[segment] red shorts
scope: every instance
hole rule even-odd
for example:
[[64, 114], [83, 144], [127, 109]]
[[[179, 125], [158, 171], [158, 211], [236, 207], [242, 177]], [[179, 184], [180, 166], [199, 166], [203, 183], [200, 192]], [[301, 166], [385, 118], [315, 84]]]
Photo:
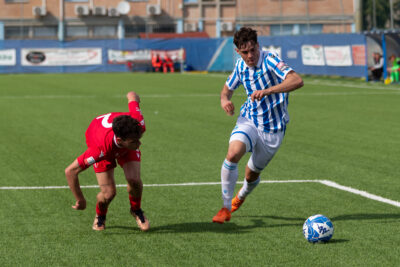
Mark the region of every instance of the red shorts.
[[95, 173], [99, 173], [108, 171], [109, 170], [114, 169], [116, 166], [116, 160], [121, 167], [127, 162], [134, 161], [141, 161], [141, 154], [140, 150], [129, 150], [126, 154], [120, 157], [119, 157], [115, 160], [110, 161], [106, 159], [93, 164], [93, 166]]

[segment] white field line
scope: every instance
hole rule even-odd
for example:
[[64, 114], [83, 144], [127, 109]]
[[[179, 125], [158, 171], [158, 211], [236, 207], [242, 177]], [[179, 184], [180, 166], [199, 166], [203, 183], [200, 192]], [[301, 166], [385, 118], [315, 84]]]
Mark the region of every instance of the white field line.
[[68, 99], [73, 98], [71, 99], [78, 98], [96, 98], [96, 96], [92, 95], [22, 95], [20, 96], [0, 96], [0, 99], [7, 99], [5, 100], [14, 99], [18, 99], [16, 100], [25, 99], [30, 99], [28, 100], [35, 99]]
[[[350, 82], [344, 81], [346, 82], [330, 82], [324, 81], [317, 79], [312, 80], [305, 79], [305, 85], [310, 84], [315, 85], [328, 86], [332, 86], [336, 87], [338, 86], [354, 88], [366, 89], [383, 90], [391, 90], [400, 91], [400, 86], [394, 87], [396, 86], [390, 86], [384, 85], [381, 83], [369, 83], [365, 82], [365, 84], [358, 84]], [[191, 76], [207, 75], [207, 77], [226, 78], [230, 75], [229, 74], [217, 73], [194, 73], [186, 72], [183, 74]]]
[[400, 91], [400, 86], [395, 87], [382, 85], [378, 85], [369, 83], [365, 83], [365, 85], [361, 84], [356, 84], [348, 82], [329, 82], [329, 83], [317, 80], [313, 80], [315, 81], [305, 81], [305, 84], [328, 86], [338, 87], [339, 86], [343, 87], [356, 88], [364, 89], [381, 90], [389, 90]]
[[[259, 183], [269, 184], [267, 183], [319, 183], [329, 187], [331, 187], [354, 194], [373, 200], [388, 204], [393, 206], [400, 207], [400, 202], [392, 200], [363, 191], [346, 186], [341, 185], [329, 180], [264, 180]], [[196, 183], [192, 182], [190, 183], [162, 184], [145, 184], [144, 187], [160, 187], [183, 186], [195, 186], [216, 185], [220, 185], [220, 182], [200, 182]], [[70, 188], [67, 186], [49, 186], [15, 187], [10, 186], [8, 187], [0, 187], [0, 190], [33, 190], [66, 189]], [[81, 188], [98, 188], [98, 185], [87, 185], [85, 186], [81, 186]], [[126, 187], [126, 184], [119, 184], [115, 187]], [[243, 182], [237, 182], [240, 184]]]
[[345, 191], [362, 196], [366, 198], [385, 203], [398, 207], [400, 207], [400, 202], [388, 199], [363, 191], [349, 187], [340, 185], [334, 182], [327, 180], [321, 180], [320, 183], [337, 189]]
[[[364, 95], [400, 95], [400, 89], [395, 91], [387, 92], [379, 91], [381, 92], [361, 92], [357, 91], [347, 92], [325, 92], [305, 93], [296, 91], [291, 93], [292, 96], [346, 96], [357, 95], [355, 96]], [[92, 95], [36, 95], [38, 96], [30, 95], [25, 95], [21, 96], [0, 96], [0, 100], [20, 100], [49, 99], [78, 99], [95, 98], [98, 96]], [[219, 97], [219, 94], [215, 93], [216, 94], [144, 94], [140, 96], [143, 98], [164, 98], [197, 97]], [[242, 97], [246, 94], [239, 92], [234, 95], [234, 97]], [[124, 95], [114, 95], [113, 98], [124, 98]]]

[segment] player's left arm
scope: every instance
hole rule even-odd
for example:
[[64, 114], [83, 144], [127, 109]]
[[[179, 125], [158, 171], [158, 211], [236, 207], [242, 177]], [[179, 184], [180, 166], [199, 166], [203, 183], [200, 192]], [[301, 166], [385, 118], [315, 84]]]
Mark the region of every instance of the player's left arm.
[[69, 186], [76, 200], [76, 204], [71, 207], [77, 210], [84, 210], [86, 207], [86, 201], [80, 187], [78, 175], [80, 172], [84, 170], [79, 164], [77, 159], [75, 159], [65, 170], [65, 175]]
[[139, 95], [135, 92], [133, 91], [129, 91], [126, 96], [128, 100], [129, 111], [130, 111], [132, 117], [138, 121], [141, 125], [143, 129], [143, 133], [146, 129], [144, 119], [139, 105], [140, 103], [140, 99]]
[[302, 79], [295, 71], [291, 70], [286, 76], [282, 83], [276, 85], [263, 90], [258, 90], [254, 92], [251, 96], [252, 101], [259, 100], [260, 100], [265, 96], [266, 96], [277, 93], [285, 93], [290, 92], [302, 87], [304, 84]]

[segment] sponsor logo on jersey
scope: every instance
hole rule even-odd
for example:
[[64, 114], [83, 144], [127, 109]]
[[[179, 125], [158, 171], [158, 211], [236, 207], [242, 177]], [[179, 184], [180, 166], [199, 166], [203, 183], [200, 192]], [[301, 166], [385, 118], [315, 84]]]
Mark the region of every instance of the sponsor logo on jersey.
[[92, 157], [87, 158], [84, 160], [86, 165], [90, 165], [89, 166], [94, 164], [95, 163], [95, 159], [91, 156]]
[[284, 71], [288, 69], [288, 67], [285, 63], [281, 61], [281, 62], [278, 63], [277, 66], [278, 69], [283, 72]]

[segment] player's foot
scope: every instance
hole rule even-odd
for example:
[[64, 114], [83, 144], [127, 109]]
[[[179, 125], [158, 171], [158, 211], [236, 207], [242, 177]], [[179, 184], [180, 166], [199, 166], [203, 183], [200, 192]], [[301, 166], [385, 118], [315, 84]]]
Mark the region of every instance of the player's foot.
[[130, 211], [132, 216], [134, 217], [137, 223], [137, 224], [142, 231], [145, 231], [149, 230], [150, 226], [149, 220], [144, 216], [142, 209], [137, 209], [139, 210], [132, 210]]
[[225, 207], [223, 207], [213, 218], [213, 222], [222, 224], [226, 221], [229, 221], [231, 217], [231, 212]]
[[239, 209], [239, 208], [243, 203], [245, 200], [246, 199], [241, 200], [241, 198], [240, 200], [237, 193], [236, 195], [232, 200], [232, 204], [231, 202], [232, 207], [231, 211], [232, 213], [238, 209]]
[[97, 231], [101, 231], [105, 229], [106, 216], [102, 216], [96, 215], [94, 221], [92, 228], [92, 229]]

